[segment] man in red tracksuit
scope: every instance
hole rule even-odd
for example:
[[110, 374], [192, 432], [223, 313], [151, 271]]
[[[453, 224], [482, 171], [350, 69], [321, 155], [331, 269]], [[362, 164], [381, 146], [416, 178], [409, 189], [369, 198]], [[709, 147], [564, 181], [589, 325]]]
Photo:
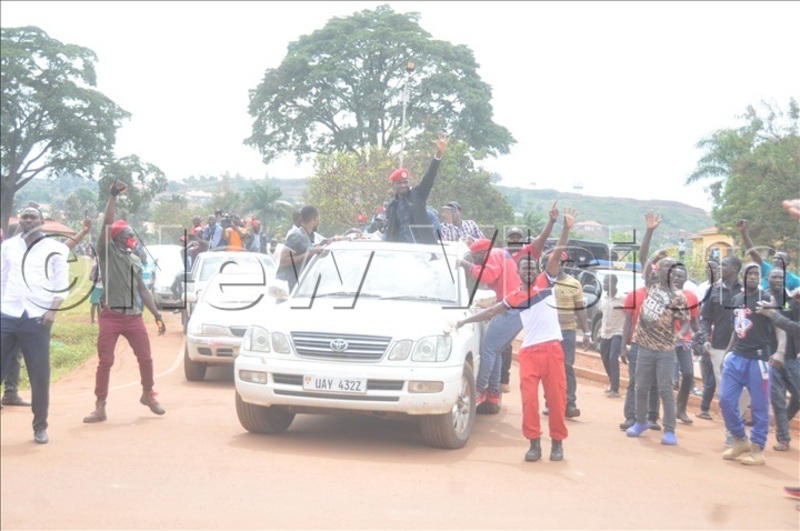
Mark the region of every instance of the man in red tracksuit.
[[540, 437], [542, 432], [540, 423], [538, 393], [539, 381], [543, 383], [545, 398], [550, 405], [549, 430], [552, 443], [550, 461], [563, 461], [563, 449], [562, 442], [568, 434], [565, 422], [566, 388], [566, 376], [563, 351], [561, 347], [561, 334], [553, 291], [559, 271], [560, 254], [566, 245], [570, 230], [578, 213], [574, 209], [566, 208], [563, 217], [563, 229], [554, 251], [549, 257], [545, 271], [539, 275], [537, 262], [530, 255], [520, 258], [518, 270], [522, 283], [518, 289], [508, 294], [503, 301], [457, 323], [457, 328], [469, 323], [485, 321], [510, 310], [519, 310], [525, 335], [519, 355], [521, 388], [523, 411], [523, 435], [530, 440], [530, 447], [525, 456], [525, 461], [538, 461], [541, 457]]

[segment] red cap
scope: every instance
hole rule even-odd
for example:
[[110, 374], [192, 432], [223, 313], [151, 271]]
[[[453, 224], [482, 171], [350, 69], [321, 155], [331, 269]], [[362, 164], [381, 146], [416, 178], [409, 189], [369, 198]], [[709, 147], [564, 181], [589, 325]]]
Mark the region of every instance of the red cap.
[[475, 241], [471, 244], [470, 249], [471, 253], [475, 253], [488, 250], [491, 248], [491, 240], [483, 238], [484, 239], [479, 239]]
[[359, 214], [358, 216], [357, 214], [356, 221], [359, 222], [366, 221], [367, 219], [365, 215], [361, 214]]
[[391, 182], [397, 181], [410, 178], [410, 171], [404, 168], [399, 168], [392, 173], [390, 177]]
[[260, 222], [256, 220], [253, 220], [251, 223], [252, 228], [253, 227], [257, 227], [260, 228]]
[[111, 226], [111, 237], [114, 238], [121, 232], [129, 225], [123, 220], [116, 220]]

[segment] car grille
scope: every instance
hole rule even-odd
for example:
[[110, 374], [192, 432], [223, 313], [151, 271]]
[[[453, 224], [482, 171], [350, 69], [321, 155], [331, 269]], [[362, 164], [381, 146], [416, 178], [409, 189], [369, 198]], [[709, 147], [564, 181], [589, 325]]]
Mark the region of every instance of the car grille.
[[[382, 358], [391, 340], [391, 337], [344, 334], [335, 334], [308, 332], [292, 332], [291, 337], [298, 356], [307, 358], [346, 361], [377, 361]], [[330, 344], [335, 340], [343, 340], [347, 342], [347, 348], [341, 352], [333, 351]]]
[[243, 337], [247, 331], [247, 327], [241, 326], [231, 326], [230, 329], [231, 333], [235, 336], [239, 337]]

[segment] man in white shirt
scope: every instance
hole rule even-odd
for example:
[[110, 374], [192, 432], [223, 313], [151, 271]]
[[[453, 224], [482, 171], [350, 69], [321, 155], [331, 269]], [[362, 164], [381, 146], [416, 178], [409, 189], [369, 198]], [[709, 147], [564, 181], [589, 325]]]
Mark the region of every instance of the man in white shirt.
[[0, 315], [0, 381], [5, 378], [17, 346], [21, 347], [31, 383], [34, 441], [42, 445], [48, 442], [47, 430], [48, 424], [50, 365], [50, 331], [59, 307], [67, 296], [69, 283], [67, 258], [69, 252], [67, 246], [45, 235], [41, 230], [43, 220], [41, 212], [36, 208], [28, 207], [20, 215], [18, 235], [4, 241], [0, 249], [0, 297], [2, 304]]

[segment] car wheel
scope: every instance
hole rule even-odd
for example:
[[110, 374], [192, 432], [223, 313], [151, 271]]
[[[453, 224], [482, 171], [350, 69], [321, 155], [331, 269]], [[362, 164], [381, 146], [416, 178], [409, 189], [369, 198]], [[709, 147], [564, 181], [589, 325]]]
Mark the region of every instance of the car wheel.
[[466, 363], [462, 376], [462, 385], [461, 390], [451, 411], [444, 414], [421, 417], [421, 426], [423, 438], [428, 445], [440, 448], [453, 449], [461, 448], [467, 443], [473, 428], [476, 412], [475, 400], [476, 392], [475, 380], [471, 366]]
[[185, 346], [184, 357], [184, 368], [185, 376], [188, 381], [202, 381], [205, 377], [207, 367], [205, 363], [197, 362], [190, 359], [188, 352], [188, 346]]
[[236, 393], [235, 400], [237, 415], [241, 425], [248, 431], [253, 433], [268, 434], [279, 434], [285, 432], [289, 427], [294, 419], [295, 414], [290, 412], [287, 408], [280, 406], [273, 406], [269, 407], [250, 404], [243, 401], [240, 395]]
[[597, 316], [593, 322], [591, 336], [592, 346], [596, 351], [600, 352], [600, 334], [602, 322], [602, 316]]

